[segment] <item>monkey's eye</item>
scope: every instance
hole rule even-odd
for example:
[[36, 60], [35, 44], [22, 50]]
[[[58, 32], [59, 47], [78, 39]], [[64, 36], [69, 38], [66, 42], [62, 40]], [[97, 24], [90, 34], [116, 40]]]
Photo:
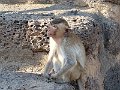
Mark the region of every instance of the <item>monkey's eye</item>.
[[55, 25], [51, 25], [53, 28], [57, 30], [59, 28]]
[[56, 25], [51, 25], [55, 28], [57, 28]]
[[46, 25], [47, 28], [50, 26]]

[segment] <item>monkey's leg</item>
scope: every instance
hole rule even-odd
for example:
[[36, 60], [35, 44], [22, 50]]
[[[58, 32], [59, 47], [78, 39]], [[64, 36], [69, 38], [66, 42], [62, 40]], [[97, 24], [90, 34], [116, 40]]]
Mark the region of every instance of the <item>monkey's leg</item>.
[[60, 84], [69, 83], [70, 81], [70, 74], [69, 73], [62, 75], [62, 76], [57, 78], [55, 82]]
[[69, 71], [67, 72], [62, 76], [63, 82], [70, 82], [70, 77], [71, 73]]
[[79, 90], [84, 90], [83, 84], [81, 80], [79, 78], [77, 81], [79, 88]]

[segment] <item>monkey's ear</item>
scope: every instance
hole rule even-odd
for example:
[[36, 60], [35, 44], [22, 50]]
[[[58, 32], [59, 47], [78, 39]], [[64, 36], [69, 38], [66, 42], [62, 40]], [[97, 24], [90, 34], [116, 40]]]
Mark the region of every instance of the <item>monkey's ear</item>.
[[67, 37], [69, 36], [69, 31], [72, 29], [68, 28], [66, 29], [65, 30], [64, 36]]
[[65, 32], [66, 33], [70, 30], [68, 29], [66, 29]]
[[67, 32], [71, 31], [71, 28], [66, 28], [65, 32]]

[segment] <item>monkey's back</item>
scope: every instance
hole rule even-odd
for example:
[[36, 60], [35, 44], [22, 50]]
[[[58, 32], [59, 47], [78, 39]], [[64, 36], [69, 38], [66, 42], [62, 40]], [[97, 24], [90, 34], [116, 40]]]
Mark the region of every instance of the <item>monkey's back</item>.
[[86, 60], [85, 48], [82, 42], [78, 36], [73, 33], [69, 33], [69, 36], [64, 39], [66, 39], [64, 43], [65, 47], [64, 51], [65, 50], [70, 51], [71, 56], [75, 55], [76, 59], [80, 64], [83, 68], [84, 68]]

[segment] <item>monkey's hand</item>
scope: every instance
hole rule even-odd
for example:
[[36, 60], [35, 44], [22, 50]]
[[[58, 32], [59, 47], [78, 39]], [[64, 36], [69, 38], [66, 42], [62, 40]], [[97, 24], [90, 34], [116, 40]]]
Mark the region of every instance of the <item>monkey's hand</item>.
[[43, 76], [46, 78], [50, 78], [50, 75], [46, 73], [43, 73]]
[[51, 76], [50, 77], [54, 79], [56, 79], [58, 76], [56, 73], [55, 74], [51, 74]]

